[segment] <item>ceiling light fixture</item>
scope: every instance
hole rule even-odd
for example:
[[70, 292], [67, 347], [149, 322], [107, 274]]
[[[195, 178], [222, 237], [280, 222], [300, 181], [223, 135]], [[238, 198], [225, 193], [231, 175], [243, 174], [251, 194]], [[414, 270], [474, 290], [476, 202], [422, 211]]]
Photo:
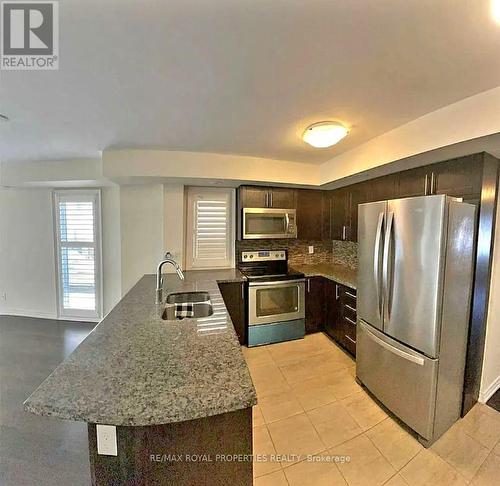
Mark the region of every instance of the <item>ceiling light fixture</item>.
[[0, 120], [3, 121], [9, 121], [9, 118], [5, 115], [0, 113]]
[[491, 0], [491, 12], [494, 19], [496, 21], [500, 23], [500, 0]]
[[349, 130], [341, 124], [336, 122], [326, 121], [313, 124], [306, 129], [302, 137], [305, 142], [316, 148], [326, 148], [334, 145], [348, 135]]

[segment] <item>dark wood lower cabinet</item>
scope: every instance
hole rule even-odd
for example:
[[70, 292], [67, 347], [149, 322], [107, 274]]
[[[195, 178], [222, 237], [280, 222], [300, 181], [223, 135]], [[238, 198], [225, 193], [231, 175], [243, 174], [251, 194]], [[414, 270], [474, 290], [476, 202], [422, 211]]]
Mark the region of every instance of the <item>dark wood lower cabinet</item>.
[[318, 332], [322, 330], [325, 316], [325, 300], [324, 296], [325, 280], [323, 277], [308, 277], [306, 280], [306, 293], [305, 308], [306, 334]]
[[337, 297], [338, 293], [337, 289], [338, 285], [334, 282], [330, 280], [326, 280], [324, 293], [325, 299], [325, 312], [324, 331], [332, 338], [338, 341], [339, 335], [338, 329], [339, 315], [339, 301]]
[[194, 420], [163, 425], [138, 427], [128, 426], [116, 427], [117, 439], [117, 456], [100, 455], [97, 450], [96, 424], [88, 424], [89, 451], [91, 482], [93, 486], [127, 485], [142, 486], [186, 486], [208, 484], [216, 486], [234, 485], [253, 486], [252, 441], [252, 407], [237, 411]]
[[247, 341], [246, 330], [246, 309], [245, 286], [245, 282], [231, 282], [227, 283], [219, 283], [218, 285], [222, 295], [223, 299], [232, 321], [239, 340], [240, 344], [244, 345]]
[[353, 355], [356, 356], [356, 328], [357, 324], [356, 295], [356, 290], [340, 285], [338, 293], [340, 304], [340, 311], [339, 334], [338, 342]]
[[356, 352], [356, 322], [357, 318], [356, 311], [356, 291], [333, 281], [325, 279], [324, 286], [324, 321], [323, 330], [340, 345], [353, 355], [355, 356]]

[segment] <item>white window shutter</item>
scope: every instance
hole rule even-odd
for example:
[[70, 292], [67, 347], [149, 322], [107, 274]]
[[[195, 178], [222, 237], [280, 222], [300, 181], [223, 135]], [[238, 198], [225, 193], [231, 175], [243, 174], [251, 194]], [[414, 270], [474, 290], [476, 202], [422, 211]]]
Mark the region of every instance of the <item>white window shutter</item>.
[[96, 190], [82, 191], [69, 191], [55, 191], [54, 196], [54, 202], [56, 230], [57, 266], [59, 305], [59, 313], [61, 317], [80, 319], [90, 318], [94, 319], [100, 317], [101, 300], [100, 295], [101, 281], [100, 268], [100, 191]]
[[187, 253], [187, 268], [195, 269], [208, 268], [226, 268], [234, 266], [234, 212], [233, 208], [234, 200], [234, 190], [223, 188], [206, 188], [190, 187], [188, 191]]

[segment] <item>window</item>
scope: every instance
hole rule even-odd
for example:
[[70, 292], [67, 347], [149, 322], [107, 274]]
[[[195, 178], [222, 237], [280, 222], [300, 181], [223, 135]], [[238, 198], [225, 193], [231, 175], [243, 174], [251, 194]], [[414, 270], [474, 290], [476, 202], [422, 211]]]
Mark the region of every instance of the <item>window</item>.
[[234, 209], [235, 193], [234, 189], [222, 188], [209, 188], [189, 187], [187, 193], [187, 213], [186, 262], [187, 269], [229, 268], [234, 266]]
[[101, 239], [100, 216], [100, 190], [74, 191], [55, 191], [54, 196], [56, 238], [58, 293], [59, 317], [98, 319], [101, 315]]

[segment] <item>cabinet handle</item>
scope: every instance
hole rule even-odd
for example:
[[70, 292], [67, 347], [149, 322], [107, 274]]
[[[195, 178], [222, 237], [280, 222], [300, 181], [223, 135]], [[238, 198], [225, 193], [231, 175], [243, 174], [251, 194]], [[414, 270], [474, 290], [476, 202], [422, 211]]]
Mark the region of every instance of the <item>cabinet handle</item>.
[[431, 178], [430, 191], [431, 195], [435, 195], [436, 194], [435, 181], [435, 174], [433, 171], [431, 174]]
[[339, 292], [339, 286], [337, 285], [334, 287], [336, 288], [335, 292], [336, 298], [336, 300], [339, 300], [340, 297]]
[[241, 285], [241, 297], [244, 302], [245, 299], [245, 286], [243, 282]]
[[350, 297], [354, 299], [357, 299], [356, 295], [353, 294], [347, 291], [345, 291], [345, 294]]
[[345, 316], [344, 315], [344, 319], [351, 324], [355, 326], [356, 326], [356, 322]]
[[345, 336], [351, 343], [355, 345], [356, 343], [356, 341], [354, 340], [346, 334], [345, 335]]
[[310, 293], [310, 278], [308, 278], [307, 281], [307, 292]]
[[342, 240], [345, 241], [346, 239], [346, 228], [345, 224], [342, 228]]
[[428, 188], [428, 174], [425, 175], [425, 180], [424, 195], [426, 195], [426, 197], [429, 193]]
[[356, 313], [356, 309], [347, 304], [344, 304], [345, 307], [355, 313]]

